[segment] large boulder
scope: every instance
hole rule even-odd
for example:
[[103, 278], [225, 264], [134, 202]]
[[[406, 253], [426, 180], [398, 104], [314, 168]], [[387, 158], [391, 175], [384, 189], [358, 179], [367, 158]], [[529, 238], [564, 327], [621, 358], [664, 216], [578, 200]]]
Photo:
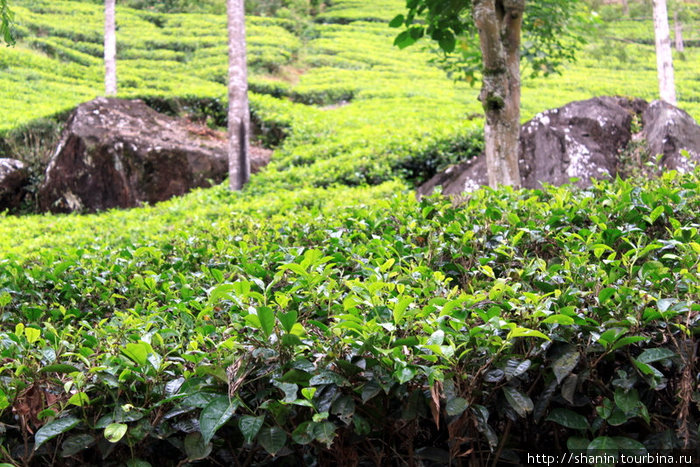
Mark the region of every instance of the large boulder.
[[7, 210], [13, 210], [19, 207], [25, 194], [25, 187], [28, 183], [29, 179], [29, 174], [27, 168], [23, 162], [9, 158], [0, 158], [0, 212]]
[[[115, 208], [126, 208], [166, 200], [174, 196], [181, 195], [196, 187], [206, 187], [222, 181], [228, 175], [227, 143], [225, 134], [195, 124], [187, 120], [178, 119], [158, 113], [139, 100], [124, 100], [112, 98], [98, 98], [77, 107], [70, 116], [58, 146], [47, 168], [45, 180], [38, 191], [39, 210], [58, 212], [86, 211], [90, 212]], [[253, 170], [264, 164], [260, 159], [270, 156], [253, 150]]]
[[[588, 100], [573, 102], [563, 107], [542, 112], [522, 126], [520, 137], [520, 147], [519, 161], [522, 185], [527, 188], [540, 188], [544, 183], [558, 185], [567, 183], [574, 177], [578, 186], [589, 186], [591, 178], [610, 178], [617, 174], [619, 152], [628, 145], [632, 137], [631, 124], [634, 117], [645, 111], [647, 104], [644, 100], [613, 97], [599, 97]], [[461, 163], [438, 174], [419, 188], [418, 195], [430, 194], [435, 186], [442, 185], [442, 194], [455, 194], [472, 191], [487, 183], [485, 156], [481, 155], [474, 160]]]
[[610, 178], [615, 176], [618, 170], [619, 154], [629, 143], [632, 137], [631, 123], [634, 117], [644, 111], [647, 105], [645, 101], [614, 97], [599, 97], [588, 100], [573, 102], [562, 107], [540, 113], [522, 127], [520, 139], [521, 144], [520, 159], [522, 185], [527, 188], [540, 188], [543, 183], [558, 185], [569, 183], [572, 178], [578, 179], [575, 184], [582, 187], [590, 186], [592, 179]]
[[[644, 126], [643, 132], [649, 154], [653, 156], [658, 154], [662, 154], [661, 163], [663, 167], [669, 170], [687, 171], [700, 162], [700, 127], [688, 113], [668, 103], [658, 100], [651, 103], [644, 113], [642, 118]], [[689, 158], [682, 154], [682, 150], [687, 151]]]

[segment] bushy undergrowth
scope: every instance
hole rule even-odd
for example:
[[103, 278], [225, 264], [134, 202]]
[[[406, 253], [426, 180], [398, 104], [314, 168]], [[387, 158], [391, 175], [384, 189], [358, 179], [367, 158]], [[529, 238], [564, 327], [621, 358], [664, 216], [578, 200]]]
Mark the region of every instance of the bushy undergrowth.
[[[698, 331], [699, 292], [698, 173], [684, 176], [666, 175], [661, 180], [602, 183], [586, 192], [565, 187], [534, 191], [482, 190], [457, 206], [436, 197], [418, 203], [408, 196], [389, 196], [398, 186], [277, 193], [278, 200], [231, 194], [221, 187], [139, 212], [106, 214], [82, 219], [71, 234], [72, 219], [29, 218], [25, 226], [54, 225], [55, 233], [40, 233], [46, 243], [29, 263], [19, 249], [0, 263], [2, 394], [5, 458], [32, 462], [93, 463], [129, 458], [170, 463], [209, 457], [221, 462], [326, 462], [343, 457], [349, 466], [361, 462], [459, 462], [464, 452], [485, 461], [521, 459], [527, 449], [639, 451], [646, 449], [696, 447], [697, 389], [694, 337]], [[90, 225], [109, 233], [109, 225], [146, 217], [136, 238], [87, 235]], [[187, 223], [182, 218], [190, 211], [198, 214]], [[18, 231], [10, 225], [1, 234]]]
[[[480, 151], [482, 143], [477, 89], [446, 81], [425, 50], [397, 51], [390, 46], [395, 32], [386, 25], [404, 3], [339, 0], [319, 10], [310, 36], [293, 19], [250, 18], [251, 108], [259, 142], [276, 149], [272, 164], [238, 194], [221, 186], [148, 207], [86, 216], [0, 216], [0, 462], [34, 465], [182, 465], [199, 461], [229, 465], [411, 465], [524, 463], [528, 452], [638, 453], [656, 449], [697, 449], [699, 387], [696, 355], [700, 278], [700, 173], [599, 183], [587, 190], [548, 187], [540, 191], [481, 190], [454, 204], [437, 196], [417, 202], [406, 190], [444, 166]], [[46, 150], [30, 136], [57, 132], [61, 117], [33, 123], [101, 93], [100, 7], [90, 2], [17, 0], [21, 45], [0, 54], [0, 95], [8, 110], [0, 116], [5, 154], [42, 159]], [[154, 108], [220, 126], [225, 123], [225, 29], [222, 15], [162, 13], [121, 7], [118, 11], [121, 95], [142, 97]], [[524, 82], [523, 118], [569, 101], [606, 93], [652, 98], [656, 91], [653, 57], [636, 46], [598, 59], [595, 43], [562, 76]], [[698, 118], [695, 49], [676, 65], [681, 106]]]

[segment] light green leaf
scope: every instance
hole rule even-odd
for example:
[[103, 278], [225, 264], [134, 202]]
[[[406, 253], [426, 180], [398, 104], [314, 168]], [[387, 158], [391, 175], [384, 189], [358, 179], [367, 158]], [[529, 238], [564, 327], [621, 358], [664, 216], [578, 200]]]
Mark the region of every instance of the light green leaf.
[[515, 327], [517, 328], [512, 329], [507, 336], [506, 340], [510, 340], [519, 337], [532, 337], [544, 339], [550, 341], [548, 340], [552, 340], [547, 336], [541, 332], [536, 330], [525, 328], [519, 327]]
[[548, 323], [564, 325], [573, 325], [575, 322], [573, 318], [569, 316], [561, 314], [556, 314], [548, 317], [541, 322], [544, 323]]
[[298, 314], [296, 310], [291, 310], [286, 313], [279, 313], [278, 318], [285, 332], [289, 333], [292, 329], [298, 318]]
[[275, 313], [271, 308], [267, 307], [260, 307], [257, 311], [257, 315], [260, 321], [261, 330], [262, 330], [266, 337], [269, 337], [272, 333], [274, 329], [275, 319]]
[[79, 392], [74, 394], [68, 399], [68, 403], [80, 407], [84, 406], [89, 405], [90, 401], [90, 400], [86, 393], [83, 392]]
[[128, 428], [127, 424], [117, 423], [110, 423], [104, 430], [104, 437], [111, 443], [116, 443], [121, 440], [126, 433]]
[[225, 283], [217, 286], [212, 289], [209, 293], [209, 299], [210, 303], [214, 303], [220, 299], [229, 298], [234, 289], [234, 284], [229, 283]]
[[654, 223], [657, 219], [664, 211], [664, 206], [662, 205], [658, 206], [650, 213], [649, 218], [651, 221], [651, 223]]
[[445, 332], [441, 330], [436, 330], [438, 331], [433, 332], [426, 342], [426, 345], [435, 345], [440, 346], [444, 343]]
[[122, 351], [122, 353], [140, 366], [145, 366], [148, 362], [148, 354], [153, 352], [152, 346], [145, 342], [141, 341], [136, 343], [128, 343]]
[[401, 324], [404, 318], [405, 312], [408, 307], [413, 300], [412, 297], [401, 297], [398, 302], [394, 305], [393, 314], [394, 323], [397, 325]]
[[25, 335], [29, 343], [32, 344], [38, 340], [41, 336], [41, 331], [38, 329], [32, 327], [29, 327], [25, 328]]

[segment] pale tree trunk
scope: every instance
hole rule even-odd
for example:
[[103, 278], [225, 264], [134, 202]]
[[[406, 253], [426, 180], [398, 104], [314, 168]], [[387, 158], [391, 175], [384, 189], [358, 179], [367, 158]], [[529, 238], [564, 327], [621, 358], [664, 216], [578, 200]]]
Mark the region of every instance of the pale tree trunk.
[[675, 31], [674, 35], [675, 43], [675, 49], [679, 52], [684, 52], [683, 29], [682, 23], [678, 17], [678, 12], [674, 12], [674, 25]]
[[519, 153], [520, 113], [520, 57], [519, 53], [522, 16], [525, 6], [525, 0], [473, 0], [473, 17], [479, 32], [480, 44], [483, 57], [483, 82], [480, 98], [486, 115], [485, 128], [485, 150], [489, 184], [492, 188], [502, 184], [520, 188]]
[[622, 0], [623, 12], [623, 13], [625, 16], [629, 16], [629, 7], [628, 0]]
[[671, 104], [676, 105], [676, 97], [674, 79], [674, 75], [670, 42], [670, 35], [666, 0], [653, 0], [653, 8], [657, 65], [660, 96], [661, 99]]
[[105, 16], [104, 39], [104, 53], [105, 75], [105, 92], [106, 96], [113, 96], [117, 94], [116, 56], [116, 43], [115, 20], [115, 6], [116, 0], [105, 0]]
[[228, 97], [229, 101], [228, 114], [228, 132], [229, 144], [228, 149], [230, 186], [231, 190], [241, 190], [250, 178], [249, 143], [250, 120], [248, 98], [245, 27], [244, 0], [227, 0], [229, 69], [228, 70]]

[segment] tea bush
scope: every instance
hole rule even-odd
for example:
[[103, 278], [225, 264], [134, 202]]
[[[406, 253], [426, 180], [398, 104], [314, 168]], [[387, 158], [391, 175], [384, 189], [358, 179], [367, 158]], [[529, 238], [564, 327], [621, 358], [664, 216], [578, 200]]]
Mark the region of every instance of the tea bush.
[[[587, 191], [563, 187], [535, 191], [483, 190], [457, 206], [436, 197], [418, 203], [407, 195], [392, 196], [399, 186], [276, 191], [270, 196], [228, 193], [223, 186], [144, 209], [80, 217], [6, 219], [1, 233], [9, 247], [0, 268], [4, 406], [19, 418], [4, 434], [7, 457], [43, 463], [56, 456], [84, 464], [98, 458], [155, 460], [165, 445], [177, 446], [161, 463], [212, 457], [220, 462], [250, 456], [251, 461], [329, 459], [351, 451], [359, 462], [383, 457], [446, 462], [471, 449], [485, 458], [516, 459], [524, 446], [582, 449], [636, 450], [677, 447], [694, 437], [696, 369], [690, 348], [698, 328], [698, 174], [669, 174], [656, 181], [600, 183]], [[25, 430], [35, 429], [35, 450], [23, 452]], [[127, 237], [116, 226], [133, 225]], [[670, 416], [675, 410], [687, 414], [678, 420]]]
[[[272, 163], [238, 194], [219, 186], [152, 206], [90, 215], [0, 215], [0, 461], [28, 465], [239, 463], [243, 465], [369, 464], [478, 465], [525, 462], [527, 452], [639, 453], [652, 450], [697, 449], [699, 387], [696, 355], [700, 285], [700, 172], [600, 182], [585, 190], [568, 186], [538, 190], [483, 189], [453, 203], [438, 196], [417, 201], [408, 189], [444, 166], [479, 152], [482, 144], [477, 89], [451, 83], [431, 64], [429, 50], [393, 50], [393, 31], [385, 25], [404, 4], [394, 0], [375, 3], [338, 0], [318, 14], [313, 37], [295, 37], [293, 23], [275, 18], [249, 18], [252, 114], [259, 142], [276, 149]], [[45, 157], [45, 149], [29, 135], [56, 136], [68, 108], [101, 93], [100, 5], [88, 2], [17, 0], [22, 42], [0, 54], [2, 152], [27, 159]], [[225, 125], [225, 32], [223, 15], [163, 13], [119, 7], [120, 95], [141, 98], [161, 112], [187, 115], [215, 126]], [[656, 95], [653, 59], [644, 48], [630, 48], [625, 57], [600, 60], [594, 43], [560, 77], [524, 81], [523, 120], [544, 109], [599, 94]], [[699, 118], [696, 49], [676, 65], [681, 106]]]

